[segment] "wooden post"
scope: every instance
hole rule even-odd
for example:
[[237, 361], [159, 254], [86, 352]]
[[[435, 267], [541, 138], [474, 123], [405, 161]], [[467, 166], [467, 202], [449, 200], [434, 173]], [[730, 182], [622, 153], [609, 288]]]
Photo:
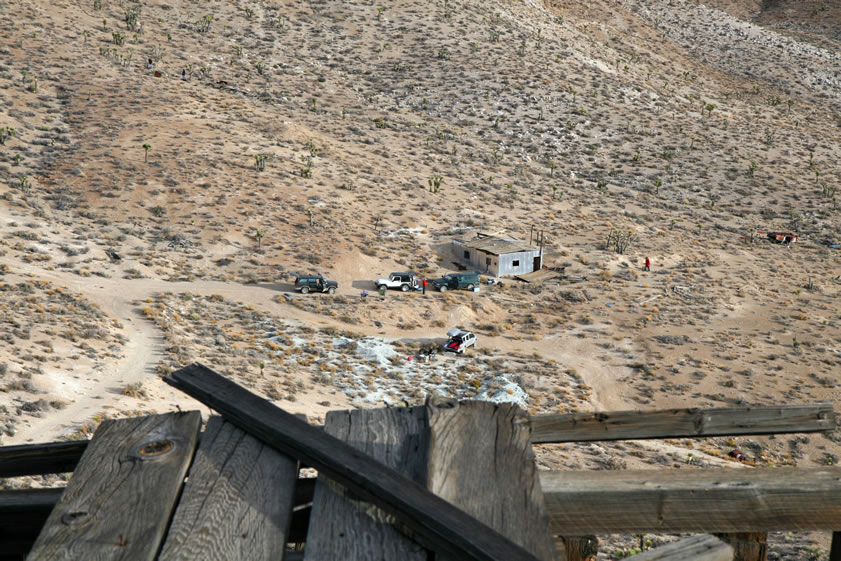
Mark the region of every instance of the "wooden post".
[[577, 537], [567, 536], [559, 536], [558, 538], [566, 552], [566, 557], [567, 561], [595, 561], [598, 554], [598, 537], [592, 536], [581, 536]]
[[[316, 486], [304, 560], [341, 559], [345, 561], [355, 561], [363, 559], [404, 559], [408, 561], [425, 561], [427, 557], [425, 550], [406, 537], [388, 522], [394, 521], [383, 512], [369, 504], [360, 502], [347, 495], [344, 489], [322, 475]], [[326, 432], [403, 474], [418, 484], [424, 484], [426, 479], [425, 455], [427, 447], [425, 412], [421, 407], [370, 410], [330, 411], [326, 417], [325, 428]]]
[[[327, 419], [326, 431], [399, 470], [545, 561], [556, 559], [530, 447], [530, 430], [524, 413], [515, 407], [481, 402], [458, 403], [450, 400], [432, 401], [424, 407], [329, 412]], [[369, 504], [356, 500], [336, 484], [320, 478], [314, 501], [305, 559], [329, 559], [355, 560], [370, 559], [427, 559], [427, 553], [390, 524], [400, 522]]]
[[426, 408], [429, 421], [430, 445], [428, 460], [428, 487], [435, 493], [507, 537], [537, 557], [546, 561], [557, 558], [549, 527], [544, 500], [530, 443], [531, 429], [526, 413], [514, 405], [475, 401], [458, 402], [450, 399], [439, 399], [428, 402]]
[[832, 534], [831, 548], [828, 561], [841, 561], [841, 532], [835, 530]]
[[50, 515], [29, 556], [28, 561], [55, 561], [84, 559], [153, 561], [159, 549], [196, 445], [201, 418], [200, 413], [195, 411], [107, 421], [100, 426], [81, 459], [68, 486]]
[[730, 545], [733, 549], [732, 561], [766, 561], [767, 557], [767, 533], [723, 533], [714, 535]]
[[252, 561], [275, 561], [281, 558], [286, 547], [298, 467], [297, 462], [275, 451], [218, 416], [214, 416], [208, 421], [160, 556], [158, 561], [173, 561], [245, 559]]

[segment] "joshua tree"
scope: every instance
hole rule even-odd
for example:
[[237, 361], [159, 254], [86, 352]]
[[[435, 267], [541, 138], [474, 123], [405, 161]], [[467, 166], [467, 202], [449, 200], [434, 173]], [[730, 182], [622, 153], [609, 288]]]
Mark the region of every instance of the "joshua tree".
[[256, 239], [258, 246], [257, 250], [261, 250], [261, 246], [262, 240], [265, 234], [265, 231], [261, 228], [256, 228], [254, 234], [254, 238]]
[[268, 160], [270, 154], [263, 153], [259, 153], [255, 155], [255, 164], [257, 171], [261, 171], [265, 170], [266, 161]]
[[141, 8], [139, 6], [134, 8], [129, 8], [125, 13], [124, 20], [129, 31], [139, 31], [141, 27], [139, 23], [139, 17], [141, 12]]
[[443, 180], [442, 176], [436, 175], [428, 179], [428, 184], [431, 192], [438, 193]]
[[609, 233], [605, 246], [608, 249], [612, 248], [617, 254], [624, 254], [625, 252], [638, 238], [631, 230], [624, 232], [613, 228]]
[[9, 138], [17, 136], [17, 132], [16, 129], [8, 127], [2, 127], [0, 130], [0, 145], [4, 145]]
[[144, 162], [148, 162], [148, 153], [151, 148], [151, 144], [145, 143], [141, 146], [144, 148], [145, 153], [144, 158]]
[[205, 33], [210, 30], [211, 24], [213, 17], [211, 14], [206, 14], [196, 22], [196, 27], [198, 32]]

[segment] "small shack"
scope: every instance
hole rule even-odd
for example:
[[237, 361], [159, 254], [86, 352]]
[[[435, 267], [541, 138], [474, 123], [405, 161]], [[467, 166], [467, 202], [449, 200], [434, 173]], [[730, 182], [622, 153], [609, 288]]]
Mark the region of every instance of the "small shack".
[[509, 237], [501, 237], [479, 233], [477, 237], [469, 241], [453, 240], [453, 251], [457, 258], [468, 263], [479, 271], [498, 277], [527, 274], [542, 268], [542, 251], [540, 247]]

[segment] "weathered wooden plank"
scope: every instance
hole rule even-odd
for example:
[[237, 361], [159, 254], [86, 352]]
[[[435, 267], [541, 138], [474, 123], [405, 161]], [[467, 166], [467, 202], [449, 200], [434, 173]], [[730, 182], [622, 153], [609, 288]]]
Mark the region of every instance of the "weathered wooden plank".
[[75, 471], [72, 479], [50, 515], [29, 556], [29, 561], [91, 560], [130, 559], [134, 561], [153, 560], [158, 551], [196, 444], [201, 418], [198, 411], [107, 421], [100, 426]]
[[682, 539], [647, 551], [628, 558], [631, 561], [733, 561], [733, 547], [712, 535], [698, 535]]
[[210, 419], [204, 432], [159, 559], [163, 561], [221, 560], [240, 559], [275, 561], [281, 558], [286, 546], [298, 468], [297, 461], [282, 455], [218, 416]]
[[[385, 559], [404, 559], [408, 561], [427, 561], [427, 552], [415, 542], [405, 536], [390, 523], [390, 518], [377, 508], [347, 496], [343, 489], [322, 475], [316, 487], [304, 560], [341, 559], [345, 561], [363, 561]], [[325, 422], [325, 429], [328, 434], [347, 443], [377, 461], [399, 472], [419, 485], [426, 485], [427, 424], [425, 407], [374, 410], [332, 411], [328, 413]]]
[[536, 560], [534, 556], [411, 480], [354, 449], [349, 445], [304, 422], [201, 365], [195, 364], [177, 371], [164, 380], [224, 415], [227, 419], [276, 449], [311, 466], [356, 494], [362, 499], [375, 504], [407, 525], [427, 547], [439, 553], [464, 559], [499, 560]]
[[625, 411], [536, 416], [531, 417], [533, 443], [665, 438], [750, 435], [830, 431], [836, 428], [836, 415], [830, 402], [810, 405], [764, 406], [733, 408], [697, 409], [676, 409], [652, 411]]
[[430, 449], [428, 463], [428, 486], [433, 492], [449, 501], [533, 554], [537, 558], [547, 561], [557, 557], [550, 531], [544, 500], [530, 443], [531, 429], [526, 413], [514, 405], [475, 401], [439, 400], [427, 403], [430, 434]]
[[775, 468], [771, 469], [718, 469], [615, 471], [542, 471], [540, 477], [552, 529], [555, 534], [570, 535], [645, 532], [760, 532], [783, 530], [832, 530], [841, 526], [841, 467], [814, 469]]
[[88, 445], [88, 440], [81, 441], [59, 442], [0, 447], [0, 478], [68, 472], [73, 471]]

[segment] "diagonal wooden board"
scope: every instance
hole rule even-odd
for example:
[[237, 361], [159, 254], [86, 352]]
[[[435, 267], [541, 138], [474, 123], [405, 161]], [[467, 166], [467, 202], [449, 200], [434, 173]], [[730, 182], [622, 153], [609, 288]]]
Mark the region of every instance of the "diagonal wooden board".
[[219, 412], [228, 420], [272, 447], [311, 466], [346, 488], [362, 499], [375, 504], [409, 527], [422, 544], [439, 554], [466, 560], [500, 561], [537, 560], [534, 555], [401, 474], [277, 407], [270, 402], [253, 394], [202, 365], [194, 364], [176, 371], [164, 381], [185, 392]]
[[201, 421], [200, 412], [194, 411], [106, 421], [99, 427], [80, 461], [68, 486], [50, 515], [27, 559], [31, 561], [55, 561], [79, 559], [153, 561], [159, 549], [196, 445]]
[[174, 561], [247, 559], [251, 561], [275, 561], [281, 559], [286, 545], [298, 468], [297, 462], [279, 453], [218, 416], [210, 418], [204, 432], [158, 561]]

